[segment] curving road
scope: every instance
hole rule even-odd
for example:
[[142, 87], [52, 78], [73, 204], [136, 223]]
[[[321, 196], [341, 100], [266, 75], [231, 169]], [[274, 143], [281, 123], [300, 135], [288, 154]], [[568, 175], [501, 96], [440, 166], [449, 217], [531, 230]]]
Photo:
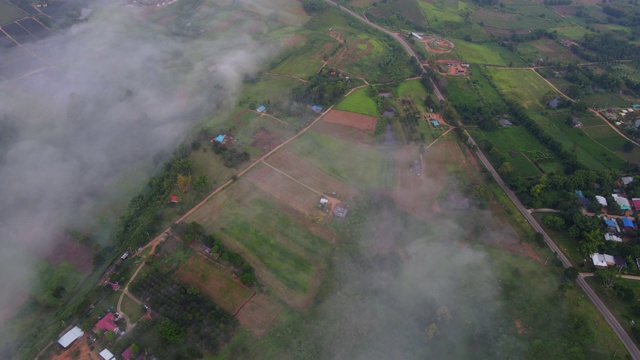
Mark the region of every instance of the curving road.
[[[546, 243], [561, 261], [565, 268], [572, 266], [569, 260], [547, 234], [528, 210], [508, 187], [477, 145], [469, 133], [465, 130], [467, 136], [470, 143], [475, 145], [475, 153], [502, 189], [508, 196], [525, 218], [533, 227], [537, 231], [542, 234]], [[579, 275], [577, 282], [605, 319], [627, 349], [634, 360], [635, 359], [640, 360], [640, 351], [621, 325], [596, 294], [586, 282], [583, 275]], [[329, 4], [337, 6], [342, 10], [354, 17], [375, 28], [391, 36], [398, 41], [407, 51], [410, 55], [418, 60], [420, 60], [416, 54], [401, 36], [373, 23], [352, 11], [343, 7], [330, 0], [324, 0]], [[441, 101], [445, 99], [434, 82], [434, 89], [436, 94]]]

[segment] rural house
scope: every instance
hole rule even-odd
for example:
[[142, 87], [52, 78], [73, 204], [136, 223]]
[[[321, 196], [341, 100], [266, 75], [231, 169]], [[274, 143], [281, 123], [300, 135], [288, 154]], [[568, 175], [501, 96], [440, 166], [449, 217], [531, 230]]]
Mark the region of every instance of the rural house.
[[265, 111], [266, 109], [266, 107], [262, 105], [261, 105], [257, 107], [256, 111], [261, 113]]
[[344, 218], [345, 218], [348, 212], [348, 208], [345, 207], [341, 205], [339, 205], [334, 208], [333, 215], [337, 217]]
[[621, 182], [625, 185], [627, 185], [633, 181], [633, 177], [629, 176], [624, 176], [626, 177], [621, 177]]
[[618, 236], [612, 234], [606, 233], [605, 236], [604, 235], [606, 241], [609, 241], [622, 242], [622, 239]]
[[621, 267], [626, 266], [626, 261], [620, 256], [615, 255], [615, 256], [604, 254], [595, 253], [591, 255], [594, 266], [602, 268], [606, 268], [610, 266]]
[[580, 128], [583, 127], [583, 123], [578, 119], [577, 118], [573, 118], [572, 121], [572, 127], [576, 128]]
[[612, 194], [612, 196], [614, 200], [620, 206], [621, 210], [629, 210], [631, 209], [629, 201], [624, 197], [620, 196], [616, 194]]
[[101, 319], [96, 323], [94, 328], [94, 332], [103, 331], [107, 332], [108, 331], [114, 331], [119, 330], [119, 328], [117, 324], [115, 324], [115, 318], [116, 320], [114, 313], [110, 312], [109, 312]]
[[507, 119], [503, 118], [499, 120], [498, 121], [502, 127], [509, 127], [514, 126], [512, 125], [514, 124]]
[[622, 219], [623, 227], [625, 231], [631, 231], [636, 230], [636, 228], [635, 223], [631, 219], [624, 217]]
[[636, 212], [640, 211], [640, 198], [632, 198], [632, 202], [635, 210]]
[[595, 197], [598, 202], [600, 205], [605, 207], [608, 206], [607, 199], [602, 196], [596, 195]]
[[619, 233], [620, 231], [620, 229], [618, 225], [615, 220], [611, 219], [603, 218], [608, 232], [613, 233]]
[[391, 96], [391, 92], [389, 91], [382, 91], [378, 93], [378, 96], [382, 98], [389, 98]]
[[104, 349], [98, 354], [105, 360], [111, 360], [115, 359], [115, 357], [108, 349]]
[[58, 343], [65, 349], [76, 340], [84, 335], [84, 333], [78, 326], [74, 326], [72, 329], [67, 332], [61, 337], [59, 338]]

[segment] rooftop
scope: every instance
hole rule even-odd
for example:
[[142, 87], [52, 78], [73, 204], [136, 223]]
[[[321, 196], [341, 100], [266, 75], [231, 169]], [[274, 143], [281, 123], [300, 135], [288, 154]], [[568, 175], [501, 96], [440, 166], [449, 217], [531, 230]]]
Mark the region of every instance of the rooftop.
[[108, 349], [104, 349], [98, 354], [105, 360], [110, 360], [115, 359], [115, 357]]
[[111, 331], [118, 329], [118, 325], [113, 321], [115, 321], [115, 317], [114, 313], [110, 312], [109, 312], [101, 319], [95, 324], [95, 326], [98, 330]]
[[77, 325], [63, 335], [58, 341], [59, 344], [64, 348], [66, 348], [77, 339], [84, 335], [84, 333]]

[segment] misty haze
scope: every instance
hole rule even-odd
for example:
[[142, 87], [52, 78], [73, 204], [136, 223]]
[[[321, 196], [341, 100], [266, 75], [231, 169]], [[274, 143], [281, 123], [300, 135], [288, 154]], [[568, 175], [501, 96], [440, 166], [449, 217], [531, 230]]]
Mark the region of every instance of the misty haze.
[[640, 102], [638, 4], [614, 0], [604, 4], [572, 0], [519, 1], [325, 0], [148, 0], [142, 1], [0, 0], [0, 234], [0, 357], [10, 359], [469, 359], [473, 358], [582, 359], [639, 359], [640, 251], [636, 202], [640, 207]]

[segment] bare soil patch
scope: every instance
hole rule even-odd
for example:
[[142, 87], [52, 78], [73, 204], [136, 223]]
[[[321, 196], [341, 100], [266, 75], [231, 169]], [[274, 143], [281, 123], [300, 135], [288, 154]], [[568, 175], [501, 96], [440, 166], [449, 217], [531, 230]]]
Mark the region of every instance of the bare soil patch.
[[[55, 355], [50, 359], [55, 360], [74, 360], [78, 359], [87, 360], [100, 360], [101, 358], [96, 352], [91, 350], [89, 345], [88, 338], [89, 335], [85, 334], [84, 336], [78, 339], [67, 349], [63, 351], [59, 354]], [[55, 344], [51, 346], [59, 346]]]
[[319, 195], [311, 190], [273, 169], [265, 165], [261, 165], [256, 170], [255, 168], [247, 174], [246, 179], [261, 189], [267, 192], [283, 203], [288, 205], [297, 210], [308, 215], [316, 211]]
[[373, 139], [371, 132], [361, 130], [350, 126], [337, 124], [331, 122], [319, 121], [314, 125], [313, 130], [324, 134], [328, 134], [333, 136], [344, 140], [351, 141], [363, 144], [371, 144]]
[[241, 309], [236, 316], [240, 324], [247, 327], [256, 337], [260, 337], [265, 334], [269, 327], [276, 321], [277, 317], [282, 310], [282, 307], [274, 300], [262, 294], [256, 294]]
[[365, 115], [339, 110], [332, 110], [327, 113], [323, 119], [323, 121], [353, 127], [357, 129], [364, 130], [370, 132], [374, 132], [377, 119], [373, 117]]
[[440, 67], [448, 70], [443, 74], [453, 76], [468, 76], [468, 67], [463, 67], [462, 65], [464, 62], [457, 60], [437, 60], [436, 62]]
[[252, 139], [251, 146], [259, 150], [264, 154], [270, 151], [284, 141], [283, 137], [279, 135], [274, 133], [268, 129], [264, 128], [260, 128], [257, 132], [253, 134]]
[[303, 35], [296, 35], [282, 40], [282, 45], [289, 46], [293, 46], [302, 43], [305, 39], [306, 37]]
[[331, 176], [326, 174], [315, 166], [286, 150], [281, 150], [274, 155], [268, 158], [266, 162], [283, 171], [307, 185], [318, 190], [326, 195], [340, 199], [350, 200], [359, 194], [359, 191], [343, 182], [336, 179]]
[[239, 281], [230, 270], [207, 259], [203, 255], [198, 253], [193, 256], [184, 264], [178, 269], [175, 275], [180, 281], [195, 285], [204, 293], [212, 299], [217, 304], [225, 310], [233, 315], [237, 313], [245, 302], [253, 296], [253, 292]]
[[435, 36], [431, 35], [432, 36], [424, 36], [422, 41], [425, 46], [427, 51], [435, 53], [446, 53], [452, 51], [455, 47], [454, 43], [446, 39], [439, 36]]
[[90, 274], [93, 268], [93, 250], [88, 246], [79, 243], [67, 235], [62, 235], [55, 243], [57, 244], [50, 252], [48, 248], [38, 247], [35, 250], [36, 254], [52, 264], [56, 265], [63, 261], [66, 261], [74, 265], [79, 271], [85, 275]]

